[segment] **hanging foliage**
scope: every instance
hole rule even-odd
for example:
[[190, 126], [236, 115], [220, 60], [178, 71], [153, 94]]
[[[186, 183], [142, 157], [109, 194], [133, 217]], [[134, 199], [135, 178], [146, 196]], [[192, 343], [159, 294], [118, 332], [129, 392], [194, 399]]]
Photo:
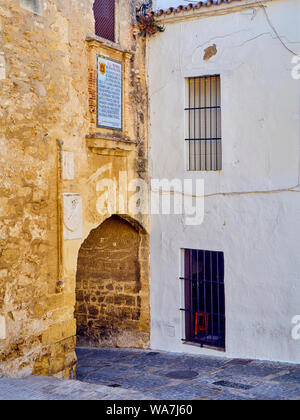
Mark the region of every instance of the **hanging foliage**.
[[157, 24], [154, 18], [154, 16], [148, 15], [141, 15], [137, 17], [138, 22], [140, 31], [140, 35], [145, 37], [148, 35], [150, 36], [155, 34], [158, 32], [164, 32], [165, 28], [162, 26]]
[[156, 23], [154, 16], [148, 13], [147, 14], [147, 10], [151, 9], [152, 5], [152, 0], [150, 0], [146, 3], [143, 3], [137, 11], [137, 20], [139, 27], [140, 31], [140, 35], [145, 37], [148, 35], [150, 36], [155, 34], [158, 32], [162, 32], [166, 29], [164, 27]]

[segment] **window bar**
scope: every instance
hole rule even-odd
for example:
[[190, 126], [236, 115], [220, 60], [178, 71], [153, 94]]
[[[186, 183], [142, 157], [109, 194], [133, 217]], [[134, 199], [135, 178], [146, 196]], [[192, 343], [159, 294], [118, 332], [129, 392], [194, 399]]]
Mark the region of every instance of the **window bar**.
[[[194, 139], [196, 138], [196, 108], [195, 110], [196, 102], [196, 78], [194, 78]], [[196, 153], [196, 140], [194, 140], [194, 165], [194, 169], [197, 170]]]
[[[218, 105], [218, 78], [216, 75], [215, 80], [216, 87], [215, 85], [216, 95], [216, 104], [215, 102], [216, 108]], [[218, 108], [217, 107], [215, 113], [216, 123], [216, 132], [215, 136], [217, 139], [218, 135]], [[216, 156], [216, 170], [218, 170], [218, 140], [216, 140], [216, 150], [215, 148]]]
[[[192, 140], [198, 140], [198, 141], [202, 140], [202, 141], [204, 140], [209, 141], [213, 141], [220, 140], [220, 138], [215, 138], [216, 137], [212, 138], [203, 138], [199, 139], [201, 138], [191, 139]], [[189, 139], [186, 139], [187, 142]]]
[[[205, 107], [207, 107], [207, 85], [206, 81], [207, 79], [205, 76], [204, 80], [205, 98]], [[205, 168], [203, 169], [207, 170], [207, 140], [205, 140]], [[207, 109], [205, 109], [205, 139], [207, 139]]]
[[[202, 119], [201, 121], [202, 116], [202, 112], [201, 105], [202, 107], [201, 98], [201, 84], [202, 80], [203, 79], [199, 78], [199, 136], [201, 139], [202, 135]], [[203, 169], [202, 168], [202, 143], [200, 140], [199, 145], [199, 170]]]
[[[197, 311], [199, 314], [200, 310], [200, 298], [199, 281], [199, 251], [196, 251], [197, 259]], [[197, 334], [197, 338], [199, 335], [199, 329], [198, 327]]]
[[204, 312], [206, 315], [207, 311], [206, 296], [206, 253], [207, 252], [203, 251], [203, 279], [204, 301]]
[[[201, 106], [202, 108], [201, 97], [201, 84], [202, 80], [200, 76], [199, 81], [199, 134], [200, 140], [202, 136], [202, 120], [201, 122], [202, 115], [202, 111]], [[202, 168], [202, 144], [201, 140], [198, 142], [199, 144], [199, 170], [203, 169]]]
[[214, 305], [213, 286], [213, 254], [214, 253], [210, 252], [210, 276], [211, 298], [211, 332], [212, 342], [214, 339]]
[[185, 111], [194, 110], [194, 109], [199, 110], [211, 109], [215, 109], [216, 108], [221, 109], [221, 107], [219, 106], [213, 106], [209, 107], [211, 106], [208, 106], [204, 107], [200, 107], [192, 108], [194, 107], [188, 108], [190, 107], [185, 108]]
[[[212, 104], [212, 77], [210, 77], [210, 106], [211, 108]], [[210, 136], [212, 139], [212, 109], [210, 108]], [[210, 170], [212, 170], [212, 148], [213, 142], [211, 142], [210, 145]]]
[[217, 283], [218, 281], [217, 287], [217, 291], [218, 309], [218, 337], [221, 337], [221, 327], [220, 310], [220, 286], [219, 269], [219, 254], [217, 254]]
[[190, 250], [186, 250], [184, 258], [185, 262], [185, 276], [183, 280], [184, 280], [185, 300], [185, 305], [186, 309], [185, 313], [186, 333], [186, 339], [190, 341], [192, 338], [191, 328], [190, 317], [190, 311], [189, 313], [190, 305], [190, 283], [188, 280], [190, 277]]
[[[189, 109], [188, 113], [189, 119], [189, 139], [191, 138], [191, 110], [190, 112], [191, 106], [191, 80], [189, 77]], [[189, 140], [189, 165], [190, 171], [191, 169], [191, 143]]]
[[192, 257], [193, 251], [190, 251], [190, 265], [189, 274], [190, 279], [188, 280], [189, 282], [190, 291], [191, 307], [190, 317], [191, 321], [191, 337], [195, 337], [193, 326], [193, 317], [194, 319], [193, 310], [193, 280], [192, 282], [193, 274]]

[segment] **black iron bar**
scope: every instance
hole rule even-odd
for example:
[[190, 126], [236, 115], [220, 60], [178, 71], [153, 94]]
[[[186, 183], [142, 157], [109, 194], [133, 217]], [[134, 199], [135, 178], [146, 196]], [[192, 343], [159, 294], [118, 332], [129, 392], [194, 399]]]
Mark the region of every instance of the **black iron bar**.
[[[190, 291], [191, 307], [190, 305], [191, 311], [191, 317], [190, 315], [191, 326], [190, 331], [191, 329], [191, 337], [194, 337], [193, 321], [194, 315], [193, 317], [194, 312], [193, 301], [193, 292], [192, 294], [193, 288], [193, 283], [191, 280], [189, 287], [190, 287]], [[191, 276], [191, 279], [193, 274], [192, 271], [192, 252], [194, 251], [190, 251], [190, 256], [189, 254], [190, 260], [190, 267], [189, 271]]]
[[221, 109], [221, 107], [219, 106], [209, 106], [207, 107], [201, 107], [189, 108], [185, 108], [185, 111], [192, 110], [205, 110], [210, 109], [214, 110], [215, 109]]
[[187, 138], [184, 140], [189, 141], [208, 141], [221, 140], [221, 138], [199, 138], [193, 139], [195, 138], [191, 139], [193, 138]]
[[[199, 281], [199, 251], [196, 251], [197, 259], [197, 290], [197, 312], [200, 312], [200, 298]], [[197, 331], [197, 337], [199, 334], [198, 335], [199, 327]]]
[[[205, 168], [203, 169], [207, 170], [207, 143], [205, 139]], [[205, 138], [207, 138], [207, 109], [203, 112], [205, 112]], [[204, 80], [205, 84], [205, 108], [207, 105], [207, 89], [206, 76]]]
[[[209, 283], [210, 285], [211, 281], [212, 280], [204, 280], [200, 279], [198, 280], [187, 278], [180, 278], [180, 280], [188, 281], [192, 281], [197, 282], [197, 280], [200, 284], [203, 283]], [[213, 284], [218, 284], [218, 282], [216, 281], [212, 281]]]
[[[216, 75], [215, 79], [215, 83], [216, 99], [215, 105], [216, 105], [215, 117], [216, 119], [216, 128], [215, 137], [218, 137], [218, 109], [221, 107], [218, 107], [218, 79]], [[215, 143], [216, 147], [215, 149], [216, 157], [216, 170], [218, 170], [218, 141], [217, 139]]]
[[[197, 311], [192, 311], [188, 309], [182, 308], [180, 308], [180, 311], [185, 312], [192, 313], [190, 312], [194, 313], [197, 313]], [[214, 313], [210, 312], [209, 314], [217, 317], [218, 315], [218, 313]], [[220, 314], [220, 318], [225, 318], [225, 315]]]
[[[212, 136], [212, 108], [210, 108], [210, 139]], [[210, 107], [212, 104], [212, 77], [210, 77]], [[210, 144], [210, 170], [213, 170], [212, 165], [212, 144]]]
[[[196, 157], [196, 143], [194, 140], [194, 169], [197, 170]], [[194, 134], [193, 138], [195, 139], [196, 135], [196, 109], [194, 108]], [[196, 106], [196, 78], [194, 78], [194, 107]]]
[[[203, 281], [203, 285], [204, 293], [203, 291], [204, 307], [204, 313], [207, 313], [207, 309], [206, 292], [206, 283], [207, 282]], [[203, 280], [205, 280], [206, 274], [206, 253], [207, 252], [203, 251]]]
[[[189, 79], [189, 109], [191, 106], [191, 79]], [[191, 111], [189, 111], [189, 138], [191, 138]], [[191, 171], [191, 144], [189, 144], [189, 168]]]
[[[214, 302], [213, 277], [213, 253], [210, 253], [210, 279], [211, 297], [211, 306], [210, 310], [211, 314], [215, 313], [214, 312]], [[214, 337], [214, 316], [212, 314], [211, 318], [211, 336]]]
[[[202, 78], [199, 78], [199, 116], [199, 133], [200, 139], [202, 136], [202, 115], [202, 110], [205, 108], [200, 106], [203, 104], [201, 102], [202, 95], [201, 94], [202, 90], [201, 88]], [[199, 143], [199, 170], [201, 170], [202, 166], [202, 160], [201, 162], [202, 156], [202, 145], [203, 144]]]
[[217, 262], [216, 266], [217, 274], [217, 292], [218, 310], [218, 337], [221, 337], [220, 326], [221, 326], [220, 321], [220, 290], [219, 273], [219, 254], [217, 254]]

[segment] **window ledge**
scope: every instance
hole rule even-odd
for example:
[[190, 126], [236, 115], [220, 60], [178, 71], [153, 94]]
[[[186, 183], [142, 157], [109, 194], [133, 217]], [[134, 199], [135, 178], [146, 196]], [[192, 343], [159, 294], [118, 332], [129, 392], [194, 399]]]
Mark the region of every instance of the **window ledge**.
[[87, 144], [88, 148], [92, 149], [92, 151], [98, 154], [117, 154], [126, 155], [135, 150], [137, 145], [136, 141], [131, 140], [123, 137], [115, 137], [105, 136], [98, 133], [93, 134], [86, 136]]
[[213, 350], [216, 351], [224, 353], [226, 353], [226, 349], [212, 346], [212, 345], [201, 344], [196, 342], [188, 341], [187, 341], [183, 339], [181, 340], [184, 345], [186, 345], [198, 347], [205, 349]]
[[128, 50], [121, 47], [120, 44], [113, 42], [104, 38], [100, 37], [96, 35], [89, 35], [86, 37], [86, 41], [89, 43], [93, 43], [93, 42], [100, 45], [111, 49], [116, 50], [123, 53], [132, 55], [135, 53], [132, 51]]

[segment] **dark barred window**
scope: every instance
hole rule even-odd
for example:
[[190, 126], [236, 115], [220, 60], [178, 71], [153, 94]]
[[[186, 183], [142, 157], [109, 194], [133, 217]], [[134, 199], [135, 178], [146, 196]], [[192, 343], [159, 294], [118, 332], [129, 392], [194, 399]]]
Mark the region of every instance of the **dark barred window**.
[[184, 341], [196, 343], [203, 346], [207, 346], [225, 350], [225, 298], [224, 275], [224, 253], [218, 252], [186, 249], [185, 252], [185, 272], [183, 280], [184, 282], [185, 306], [183, 310], [185, 313], [185, 327], [186, 337]]
[[221, 96], [220, 75], [213, 76], [195, 77], [186, 79], [186, 136], [188, 161], [187, 166], [189, 171], [218, 171], [222, 169], [222, 148], [221, 125]]
[[94, 3], [95, 28], [95, 34], [100, 37], [107, 39], [115, 43], [115, 0], [96, 0]]

